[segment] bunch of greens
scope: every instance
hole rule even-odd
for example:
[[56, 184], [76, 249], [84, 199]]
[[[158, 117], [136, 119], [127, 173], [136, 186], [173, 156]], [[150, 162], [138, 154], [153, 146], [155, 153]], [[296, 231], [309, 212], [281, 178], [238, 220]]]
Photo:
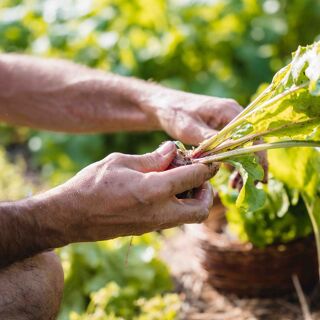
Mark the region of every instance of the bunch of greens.
[[[184, 152], [189, 161], [202, 163], [223, 162], [233, 165], [241, 174], [243, 181], [243, 186], [235, 202], [237, 208], [245, 214], [257, 213], [270, 205], [271, 193], [267, 198], [267, 193], [255, 182], [263, 180], [264, 173], [255, 152], [271, 149], [299, 147], [315, 147], [320, 146], [319, 128], [320, 122], [320, 41], [309, 46], [301, 47], [293, 54], [292, 62], [275, 74], [270, 85], [253, 100], [251, 104], [228, 125], [216, 135], [200, 144], [198, 148], [188, 152]], [[294, 150], [280, 151], [278, 159], [278, 165], [273, 166], [275, 177], [293, 189], [298, 190], [309, 213], [316, 239], [318, 250], [318, 257], [320, 262], [320, 214], [319, 182], [320, 158], [316, 148], [305, 149], [301, 151], [295, 148]], [[254, 144], [262, 139], [264, 143]]]
[[[175, 294], [171, 293], [173, 286], [169, 272], [165, 264], [155, 256], [162, 242], [157, 234], [151, 233], [134, 239], [133, 245], [128, 253], [130, 242], [128, 238], [122, 238], [97, 243], [75, 244], [58, 250], [62, 261], [65, 273], [65, 290], [59, 320], [70, 319], [88, 319], [97, 320], [112, 319], [116, 320], [129, 319], [141, 320], [146, 319], [162, 319], [171, 320], [175, 319], [179, 310], [179, 297]], [[147, 312], [150, 318], [145, 317]]]
[[[239, 115], [216, 135], [200, 144], [196, 149], [184, 153], [188, 161], [205, 163], [218, 162], [229, 163], [238, 169], [242, 177], [244, 185], [239, 194], [236, 204], [243, 209], [252, 211], [261, 207], [266, 200], [265, 193], [255, 186], [255, 182], [263, 179], [263, 169], [254, 153], [263, 150], [279, 148], [320, 146], [319, 134], [320, 116], [320, 42], [306, 47], [300, 47], [293, 55], [292, 61], [275, 75], [270, 85]], [[266, 142], [259, 144], [254, 143], [262, 139]]]
[[[264, 247], [276, 243], [285, 243], [311, 234], [312, 228], [306, 207], [300, 194], [297, 190], [287, 186], [286, 184], [270, 175], [267, 185], [259, 185], [261, 192], [263, 192], [266, 199], [262, 207], [252, 211], [248, 210], [243, 210], [236, 206], [236, 200], [238, 196], [238, 190], [234, 189], [230, 184], [231, 175], [229, 170], [222, 168], [216, 176], [211, 181], [216, 190], [218, 190], [219, 196], [226, 209], [227, 229], [231, 236], [235, 236], [240, 240], [244, 242], [249, 242], [258, 247]], [[271, 157], [270, 161], [274, 160]]]

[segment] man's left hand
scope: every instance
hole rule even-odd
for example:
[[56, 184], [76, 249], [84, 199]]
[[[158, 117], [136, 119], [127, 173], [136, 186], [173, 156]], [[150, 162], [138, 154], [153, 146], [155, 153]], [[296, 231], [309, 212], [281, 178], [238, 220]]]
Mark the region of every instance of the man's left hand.
[[197, 145], [206, 139], [214, 135], [242, 111], [242, 107], [233, 99], [220, 98], [168, 90], [168, 95], [158, 96], [158, 101], [154, 101], [157, 106], [153, 109], [162, 129], [168, 133], [172, 137], [186, 144]]

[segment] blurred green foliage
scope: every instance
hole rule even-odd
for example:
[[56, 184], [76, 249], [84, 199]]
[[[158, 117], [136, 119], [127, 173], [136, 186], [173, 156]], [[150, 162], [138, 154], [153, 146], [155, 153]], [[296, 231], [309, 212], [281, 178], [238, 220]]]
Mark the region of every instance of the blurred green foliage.
[[25, 169], [26, 167], [23, 159], [18, 159], [17, 164], [11, 163], [7, 157], [5, 151], [0, 146], [0, 172], [1, 170], [0, 179], [0, 200], [17, 200], [31, 195], [37, 188], [31, 182], [31, 180], [25, 177]]
[[263, 247], [277, 243], [286, 243], [296, 239], [306, 237], [312, 233], [312, 228], [309, 216], [304, 202], [298, 191], [277, 180], [273, 176], [273, 170], [274, 165], [271, 160], [270, 167], [271, 167], [268, 184], [258, 184], [259, 189], [263, 192], [266, 198], [264, 205], [254, 210], [242, 210], [236, 206], [236, 200], [238, 196], [238, 191], [230, 187], [230, 172], [223, 167], [211, 181], [218, 192], [223, 204], [226, 208], [226, 216], [228, 224], [227, 229], [235, 237], [244, 242], [250, 242], [257, 247]]
[[[283, 65], [291, 52], [299, 45], [310, 43], [319, 36], [320, 24], [320, 2], [311, 0], [214, 0], [167, 0], [27, 0], [2, 0], [0, 4], [0, 50], [6, 52], [19, 52], [49, 57], [66, 58], [86, 65], [121, 74], [158, 81], [169, 86], [189, 91], [211, 95], [233, 97], [245, 106], [260, 83], [270, 81], [272, 74]], [[40, 142], [35, 146], [29, 143], [34, 166], [44, 166], [43, 171], [45, 177], [51, 177], [54, 185], [85, 165], [100, 158], [113, 151], [133, 153], [142, 153], [155, 148], [166, 136], [160, 133], [146, 134], [121, 133], [107, 136], [99, 136], [71, 137], [67, 135], [43, 134], [30, 131], [19, 137], [19, 143], [26, 141], [33, 137], [38, 137]], [[0, 129], [6, 133], [0, 137], [0, 143], [16, 143], [17, 134], [11, 132], [12, 138], [9, 142], [6, 137], [11, 129]]]
[[144, 320], [142, 319], [167, 320], [175, 319], [180, 306], [178, 296], [168, 292], [173, 289], [172, 282], [166, 265], [155, 256], [161, 244], [160, 236], [154, 233], [134, 238], [132, 245], [130, 247], [130, 239], [125, 238], [97, 243], [77, 244], [60, 249], [59, 253], [65, 270], [65, 288], [63, 302], [59, 320], [67, 320], [72, 313], [71, 319], [77, 320], [88, 319], [97, 320], [112, 319], [116, 320], [127, 319]]

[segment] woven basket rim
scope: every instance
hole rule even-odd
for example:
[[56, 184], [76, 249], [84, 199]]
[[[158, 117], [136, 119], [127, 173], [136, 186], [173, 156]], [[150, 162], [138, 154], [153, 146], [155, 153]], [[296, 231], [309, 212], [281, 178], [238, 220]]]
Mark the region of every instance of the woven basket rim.
[[262, 247], [255, 247], [252, 243], [248, 242], [244, 243], [239, 240], [230, 238], [223, 232], [217, 232], [210, 229], [204, 224], [200, 225], [193, 225], [188, 228], [188, 232], [191, 232], [192, 236], [205, 246], [208, 248], [212, 248], [213, 250], [225, 252], [238, 252], [254, 254], [264, 254], [271, 253], [275, 251], [280, 252], [286, 251], [289, 246], [289, 248], [309, 244], [315, 241], [313, 233], [304, 237], [300, 237], [285, 243], [276, 243]]

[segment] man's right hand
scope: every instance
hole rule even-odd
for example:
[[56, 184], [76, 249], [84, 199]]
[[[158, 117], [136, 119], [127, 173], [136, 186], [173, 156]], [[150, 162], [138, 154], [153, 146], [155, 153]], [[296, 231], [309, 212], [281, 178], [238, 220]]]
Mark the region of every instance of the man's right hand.
[[[20, 201], [0, 203], [0, 223], [2, 227], [0, 243], [0, 268], [19, 260], [49, 249], [63, 246], [75, 242], [104, 240], [127, 235], [136, 235], [155, 230], [173, 227], [185, 223], [198, 223], [207, 218], [213, 199], [212, 189], [207, 181], [217, 171], [217, 167], [210, 167], [203, 164], [193, 164], [165, 171], [176, 155], [176, 148], [173, 142], [167, 142], [154, 152], [142, 156], [120, 154], [114, 153], [104, 159], [85, 168], [67, 182], [55, 188], [41, 194]], [[192, 199], [177, 199], [175, 195], [194, 188], [199, 188]]]
[[[207, 218], [213, 199], [213, 193], [210, 185], [207, 181], [216, 173], [217, 169], [201, 164], [195, 164], [164, 171], [169, 165], [175, 156], [176, 148], [173, 142], [167, 142], [153, 153], [139, 156], [116, 153], [110, 155], [104, 159], [85, 168], [61, 187], [61, 200], [60, 207], [64, 208], [64, 219], [70, 238], [68, 242], [103, 240], [126, 235], [138, 235], [150, 231], [172, 227], [186, 223], [198, 223]], [[200, 188], [193, 199], [177, 199], [175, 195], [194, 188]]]

